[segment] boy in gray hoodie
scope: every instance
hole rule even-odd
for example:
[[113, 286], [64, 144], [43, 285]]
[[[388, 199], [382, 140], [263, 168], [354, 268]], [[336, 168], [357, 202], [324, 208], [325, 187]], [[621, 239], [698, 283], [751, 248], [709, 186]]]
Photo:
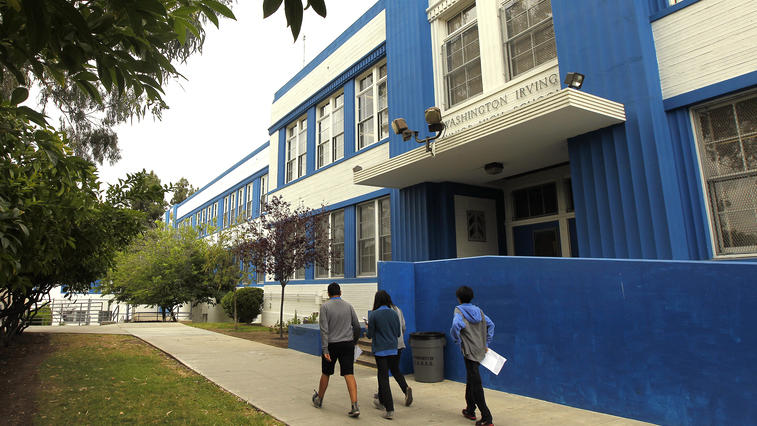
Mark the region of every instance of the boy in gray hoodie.
[[466, 408], [462, 410], [463, 416], [471, 420], [476, 420], [475, 412], [476, 406], [481, 411], [481, 419], [476, 422], [476, 426], [483, 425], [492, 425], [492, 416], [486, 404], [479, 369], [480, 361], [484, 358], [494, 334], [494, 323], [483, 312], [480, 308], [470, 303], [474, 295], [473, 290], [467, 286], [461, 286], [455, 293], [460, 304], [454, 310], [452, 326], [450, 332], [454, 342], [460, 344], [464, 358], [466, 370], [466, 390], [465, 394]]

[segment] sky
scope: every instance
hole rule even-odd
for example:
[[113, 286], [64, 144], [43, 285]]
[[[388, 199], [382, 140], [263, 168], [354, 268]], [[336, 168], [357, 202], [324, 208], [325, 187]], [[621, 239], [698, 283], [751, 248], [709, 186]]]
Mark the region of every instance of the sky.
[[185, 176], [195, 188], [201, 188], [267, 140], [274, 93], [303, 68], [303, 39], [305, 44], [304, 57], [308, 63], [374, 4], [376, 0], [327, 0], [327, 18], [322, 18], [310, 9], [305, 11], [300, 36], [295, 43], [285, 20], [283, 7], [268, 19], [262, 19], [262, 0], [239, 0], [231, 7], [238, 21], [222, 20], [218, 29], [208, 22], [206, 41], [201, 55], [197, 54], [177, 69], [188, 79], [164, 85], [165, 97], [169, 109], [163, 112], [161, 122], [150, 117], [117, 127], [122, 159], [114, 165], [106, 164], [98, 166], [101, 183], [112, 184], [130, 173], [144, 169], [154, 171], [165, 185]]

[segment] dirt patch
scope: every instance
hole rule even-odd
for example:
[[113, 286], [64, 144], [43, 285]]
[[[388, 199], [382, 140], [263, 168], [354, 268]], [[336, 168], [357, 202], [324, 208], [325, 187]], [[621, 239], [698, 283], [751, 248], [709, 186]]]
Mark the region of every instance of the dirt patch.
[[283, 348], [288, 348], [288, 337], [285, 333], [283, 339], [279, 337], [278, 332], [262, 331], [248, 332], [250, 331], [242, 332], [234, 332], [233, 330], [209, 329], [211, 331], [256, 342], [278, 347]]
[[38, 333], [25, 333], [15, 338], [8, 348], [0, 347], [0, 386], [3, 390], [0, 394], [0, 418], [4, 424], [11, 426], [31, 424], [36, 413], [36, 394], [40, 387], [40, 382], [37, 372], [40, 365], [53, 350], [49, 335]]

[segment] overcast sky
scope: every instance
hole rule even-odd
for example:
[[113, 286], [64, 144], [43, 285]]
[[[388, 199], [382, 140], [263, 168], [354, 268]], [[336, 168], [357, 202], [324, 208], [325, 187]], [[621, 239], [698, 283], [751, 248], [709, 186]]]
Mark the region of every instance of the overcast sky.
[[306, 36], [304, 57], [308, 63], [374, 4], [376, 0], [327, 0], [327, 18], [322, 18], [309, 9], [305, 11], [302, 30], [295, 44], [284, 17], [283, 8], [264, 21], [262, 17], [262, 1], [240, 0], [232, 8], [238, 21], [223, 20], [218, 31], [210, 22], [202, 55], [196, 55], [178, 69], [188, 79], [167, 85], [164, 98], [170, 107], [159, 122], [150, 118], [117, 128], [122, 159], [114, 165], [105, 164], [99, 167], [101, 182], [112, 184], [129, 173], [145, 169], [155, 171], [163, 183], [174, 182], [185, 176], [194, 187], [200, 188], [259, 146], [267, 141], [271, 106], [275, 92], [301, 69], [303, 64], [303, 36]]

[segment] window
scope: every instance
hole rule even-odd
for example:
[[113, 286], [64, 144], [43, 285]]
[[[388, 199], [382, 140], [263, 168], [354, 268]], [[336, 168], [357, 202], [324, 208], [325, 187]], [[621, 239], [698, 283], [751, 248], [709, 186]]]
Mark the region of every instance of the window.
[[389, 127], [387, 93], [387, 67], [385, 63], [376, 67], [356, 80], [357, 88], [356, 102], [357, 114], [357, 136], [358, 150], [389, 136]]
[[514, 212], [514, 219], [524, 219], [534, 217], [557, 214], [558, 208], [556, 184], [552, 182], [547, 184], [530, 187], [514, 191], [512, 193]]
[[357, 206], [357, 246], [358, 275], [376, 274], [377, 246], [378, 248], [378, 261], [391, 261], [391, 226], [390, 201], [388, 197], [362, 204]]
[[329, 234], [330, 242], [330, 259], [328, 267], [321, 265], [317, 265], [316, 270], [316, 275], [318, 278], [339, 277], [344, 277], [344, 210], [339, 210], [328, 215], [328, 229], [326, 230]]
[[252, 216], [253, 190], [253, 183], [249, 183], [246, 187], [246, 217], [249, 218]]
[[261, 176], [260, 181], [260, 213], [264, 212], [265, 209], [265, 205], [267, 201], [268, 185], [268, 174]]
[[452, 106], [482, 92], [483, 88], [482, 83], [480, 58], [479, 39], [476, 17], [476, 6], [472, 5], [447, 21], [447, 37], [444, 42], [443, 50], [445, 87], [448, 106]]
[[286, 156], [286, 183], [305, 175], [306, 170], [307, 138], [307, 118], [303, 117], [287, 129]]
[[212, 224], [214, 227], [218, 225], [217, 223], [218, 211], [218, 202], [215, 202], [212, 207]]
[[229, 197], [227, 196], [223, 198], [223, 211], [222, 228], [226, 228], [228, 226], [229, 206]]
[[244, 199], [245, 201], [244, 194], [244, 188], [240, 188], [237, 192], [237, 215], [235, 218], [235, 223], [239, 222], [244, 219], [245, 215], [244, 208]]
[[506, 64], [510, 79], [556, 57], [556, 48], [554, 31], [552, 19], [551, 0], [514, 0], [507, 2], [503, 7], [504, 11], [502, 15], [504, 21], [502, 26]]
[[749, 95], [694, 110], [703, 179], [705, 182], [717, 255], [757, 253], [757, 93], [753, 92]]
[[343, 157], [344, 153], [344, 94], [342, 93], [331, 98], [325, 103], [318, 107], [318, 135], [317, 158], [317, 168], [320, 168], [333, 162]]
[[234, 191], [230, 193], [229, 200], [229, 207], [228, 222], [229, 226], [233, 226], [235, 222], [235, 218], [236, 192]]

